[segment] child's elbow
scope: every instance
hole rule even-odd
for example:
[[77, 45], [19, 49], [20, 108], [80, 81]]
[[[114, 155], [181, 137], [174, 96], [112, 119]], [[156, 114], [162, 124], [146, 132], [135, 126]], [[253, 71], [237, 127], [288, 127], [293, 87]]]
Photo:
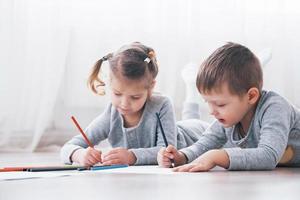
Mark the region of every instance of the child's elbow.
[[267, 164], [264, 168], [264, 170], [274, 170], [276, 168], [277, 164], [276, 162], [271, 162]]
[[274, 170], [276, 167], [276, 162], [275, 162], [272, 160], [264, 160], [263, 164], [261, 161], [258, 165], [254, 166], [251, 167], [250, 170]]
[[268, 147], [263, 147], [265, 148], [259, 148], [258, 151], [260, 152], [257, 152], [255, 161], [251, 167], [251, 169], [256, 170], [272, 170], [276, 168], [278, 161], [278, 157], [276, 153], [272, 148]]
[[268, 152], [264, 163], [265, 163], [264, 168], [266, 170], [274, 170], [276, 167], [279, 161], [279, 159], [277, 155], [276, 156], [276, 152], [272, 151], [266, 151]]

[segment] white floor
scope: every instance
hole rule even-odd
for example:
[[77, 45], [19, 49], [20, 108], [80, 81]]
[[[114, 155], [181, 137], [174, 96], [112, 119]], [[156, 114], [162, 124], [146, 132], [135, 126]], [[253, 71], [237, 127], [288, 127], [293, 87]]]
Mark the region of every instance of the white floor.
[[[114, 199], [129, 199], [180, 199], [184, 200], [189, 199], [201, 199], [205, 200], [212, 199], [226, 199], [230, 200], [239, 199], [245, 200], [252, 199], [293, 199], [298, 200], [300, 196], [300, 168], [278, 168], [272, 171], [229, 172], [222, 169], [216, 169], [210, 172], [202, 173], [179, 173], [175, 174], [169, 173], [142, 173], [148, 167], [144, 167], [138, 172], [134, 172], [135, 168], [128, 168], [127, 172], [119, 170], [118, 173], [111, 172], [109, 173], [101, 172], [83, 173], [72, 176], [19, 180], [5, 181], [0, 181], [0, 200], [29, 199]], [[41, 165], [56, 165], [60, 164], [59, 153], [36, 153], [32, 154], [28, 153], [0, 153], [0, 167], [8, 166]], [[152, 170], [150, 165], [149, 170]]]
[[9, 166], [13, 166], [42, 165], [47, 165], [60, 164], [59, 152], [43, 152], [41, 153], [0, 153], [0, 167]]

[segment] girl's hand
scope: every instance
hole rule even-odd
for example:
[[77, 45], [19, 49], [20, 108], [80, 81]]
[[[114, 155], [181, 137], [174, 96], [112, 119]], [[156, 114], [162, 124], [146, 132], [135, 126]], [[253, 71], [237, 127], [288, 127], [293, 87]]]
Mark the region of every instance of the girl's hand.
[[174, 146], [170, 145], [166, 148], [162, 147], [158, 153], [157, 158], [158, 164], [159, 166], [168, 168], [172, 166], [171, 160], [173, 160], [175, 165], [176, 166], [184, 164], [187, 162], [185, 155], [181, 152], [177, 150]]
[[101, 151], [99, 150], [94, 149], [94, 148], [89, 147], [86, 149], [79, 149], [74, 152], [71, 158], [72, 160], [73, 161], [79, 163], [80, 165], [87, 166], [92, 166], [100, 162], [101, 164]]
[[102, 161], [104, 162], [101, 164], [106, 165], [124, 164], [132, 165], [136, 162], [136, 158], [133, 152], [129, 151], [128, 149], [122, 148], [115, 148], [104, 155]]
[[227, 153], [224, 151], [226, 150], [211, 150], [203, 154], [193, 161], [192, 163], [188, 164], [178, 167], [174, 168], [174, 171], [179, 172], [203, 172], [208, 171], [216, 166], [217, 165], [226, 168], [229, 166], [229, 159]]

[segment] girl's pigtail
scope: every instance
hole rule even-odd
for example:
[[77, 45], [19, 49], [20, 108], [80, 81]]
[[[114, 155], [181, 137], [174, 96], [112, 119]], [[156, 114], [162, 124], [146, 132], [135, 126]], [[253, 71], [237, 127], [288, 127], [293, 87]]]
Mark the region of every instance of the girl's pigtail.
[[102, 58], [96, 62], [92, 69], [91, 73], [88, 79], [88, 82], [87, 82], [90, 89], [96, 94], [103, 95], [105, 94], [105, 89], [97, 90], [98, 87], [105, 86], [105, 83], [100, 79], [98, 75], [101, 70], [102, 63], [107, 60], [111, 58], [112, 57], [112, 53], [110, 53]]
[[153, 49], [150, 49], [150, 50], [147, 55], [148, 56], [145, 60], [148, 64], [148, 68], [151, 73], [154, 79], [157, 76], [158, 72], [158, 65], [155, 53]]

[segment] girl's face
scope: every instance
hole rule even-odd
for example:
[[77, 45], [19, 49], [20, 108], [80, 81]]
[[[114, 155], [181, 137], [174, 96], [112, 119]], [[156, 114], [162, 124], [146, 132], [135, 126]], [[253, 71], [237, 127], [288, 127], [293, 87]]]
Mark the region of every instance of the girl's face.
[[152, 85], [148, 90], [145, 86], [145, 81], [141, 80], [129, 80], [125, 78], [115, 76], [111, 74], [111, 80], [110, 84], [111, 88], [111, 98], [113, 106], [117, 109], [120, 114], [127, 117], [134, 116], [141, 113], [144, 105], [147, 99], [151, 94], [153, 87]]

